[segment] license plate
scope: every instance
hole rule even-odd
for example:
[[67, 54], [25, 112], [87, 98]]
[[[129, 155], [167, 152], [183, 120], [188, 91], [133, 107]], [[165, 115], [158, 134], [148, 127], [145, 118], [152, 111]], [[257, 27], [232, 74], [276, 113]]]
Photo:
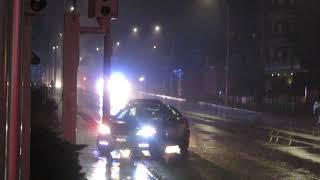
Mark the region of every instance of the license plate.
[[125, 136], [117, 136], [116, 139], [116, 141], [121, 143], [122, 142], [127, 142], [127, 137]]

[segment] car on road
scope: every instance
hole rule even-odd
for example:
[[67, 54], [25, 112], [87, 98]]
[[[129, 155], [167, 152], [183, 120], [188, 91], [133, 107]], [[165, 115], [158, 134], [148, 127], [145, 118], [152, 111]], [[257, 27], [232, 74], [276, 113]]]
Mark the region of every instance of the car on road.
[[100, 152], [109, 153], [116, 150], [124, 150], [128, 149], [132, 152], [148, 151], [152, 157], [162, 157], [166, 152], [168, 147], [178, 146], [181, 154], [186, 154], [188, 150], [190, 133], [188, 121], [177, 109], [172, 106], [163, 104], [160, 100], [145, 99], [145, 100], [140, 99], [138, 100], [134, 100], [129, 103], [127, 107], [122, 110], [115, 116], [103, 124], [100, 125], [97, 140], [97, 147]]

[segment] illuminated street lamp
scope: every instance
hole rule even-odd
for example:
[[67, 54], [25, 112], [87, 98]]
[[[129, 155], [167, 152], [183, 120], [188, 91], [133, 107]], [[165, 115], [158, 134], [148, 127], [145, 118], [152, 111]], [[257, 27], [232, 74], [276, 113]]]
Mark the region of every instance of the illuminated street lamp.
[[118, 46], [120, 46], [120, 42], [119, 41], [115, 44]]
[[75, 9], [75, 7], [73, 6], [72, 7], [71, 5], [70, 10], [72, 13]]
[[135, 33], [139, 32], [138, 31], [138, 28], [136, 27], [134, 27], [132, 31]]
[[55, 46], [51, 48], [54, 50], [57, 48]]
[[101, 50], [97, 47], [96, 50], [97, 51]]
[[157, 49], [157, 46], [155, 45], [154, 44], [153, 49]]
[[156, 25], [154, 28], [155, 33], [156, 32], [160, 32], [161, 28], [159, 25]]
[[140, 83], [141, 82], [144, 82], [145, 80], [145, 78], [142, 74], [139, 78]]

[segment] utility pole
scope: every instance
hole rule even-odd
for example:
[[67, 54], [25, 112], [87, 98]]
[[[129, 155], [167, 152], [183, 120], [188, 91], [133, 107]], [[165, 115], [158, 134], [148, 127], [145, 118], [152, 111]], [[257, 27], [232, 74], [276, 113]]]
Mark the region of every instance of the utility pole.
[[229, 68], [230, 50], [230, 5], [228, 1], [226, 1], [226, 54], [225, 71], [225, 106], [229, 105], [228, 104], [229, 90]]
[[75, 0], [73, 0], [73, 6], [67, 7], [67, 11], [65, 13], [64, 34], [63, 53], [64, 60], [63, 63], [63, 120], [64, 138], [71, 143], [76, 143], [76, 131], [77, 109], [77, 72], [79, 64], [79, 48], [80, 34], [105, 34], [104, 41], [104, 83], [105, 81], [104, 90], [104, 119], [108, 119], [110, 111], [109, 102], [109, 97], [106, 85], [109, 78], [111, 61], [112, 51], [111, 26], [111, 20], [117, 17], [118, 11], [118, 0], [89, 0], [88, 17], [91, 18], [96, 18], [99, 25], [98, 27], [81, 27], [79, 19], [80, 14], [77, 11]]

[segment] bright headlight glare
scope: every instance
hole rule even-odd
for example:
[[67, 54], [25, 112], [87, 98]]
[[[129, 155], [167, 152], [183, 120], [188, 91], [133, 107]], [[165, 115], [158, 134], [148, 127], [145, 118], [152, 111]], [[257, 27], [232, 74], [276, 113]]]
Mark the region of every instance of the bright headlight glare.
[[146, 126], [142, 128], [137, 132], [137, 133], [136, 135], [144, 137], [151, 137], [155, 135], [156, 133], [156, 129], [150, 126]]
[[99, 134], [106, 135], [111, 134], [111, 130], [110, 129], [107, 125], [101, 124], [100, 123], [99, 128], [98, 130]]

